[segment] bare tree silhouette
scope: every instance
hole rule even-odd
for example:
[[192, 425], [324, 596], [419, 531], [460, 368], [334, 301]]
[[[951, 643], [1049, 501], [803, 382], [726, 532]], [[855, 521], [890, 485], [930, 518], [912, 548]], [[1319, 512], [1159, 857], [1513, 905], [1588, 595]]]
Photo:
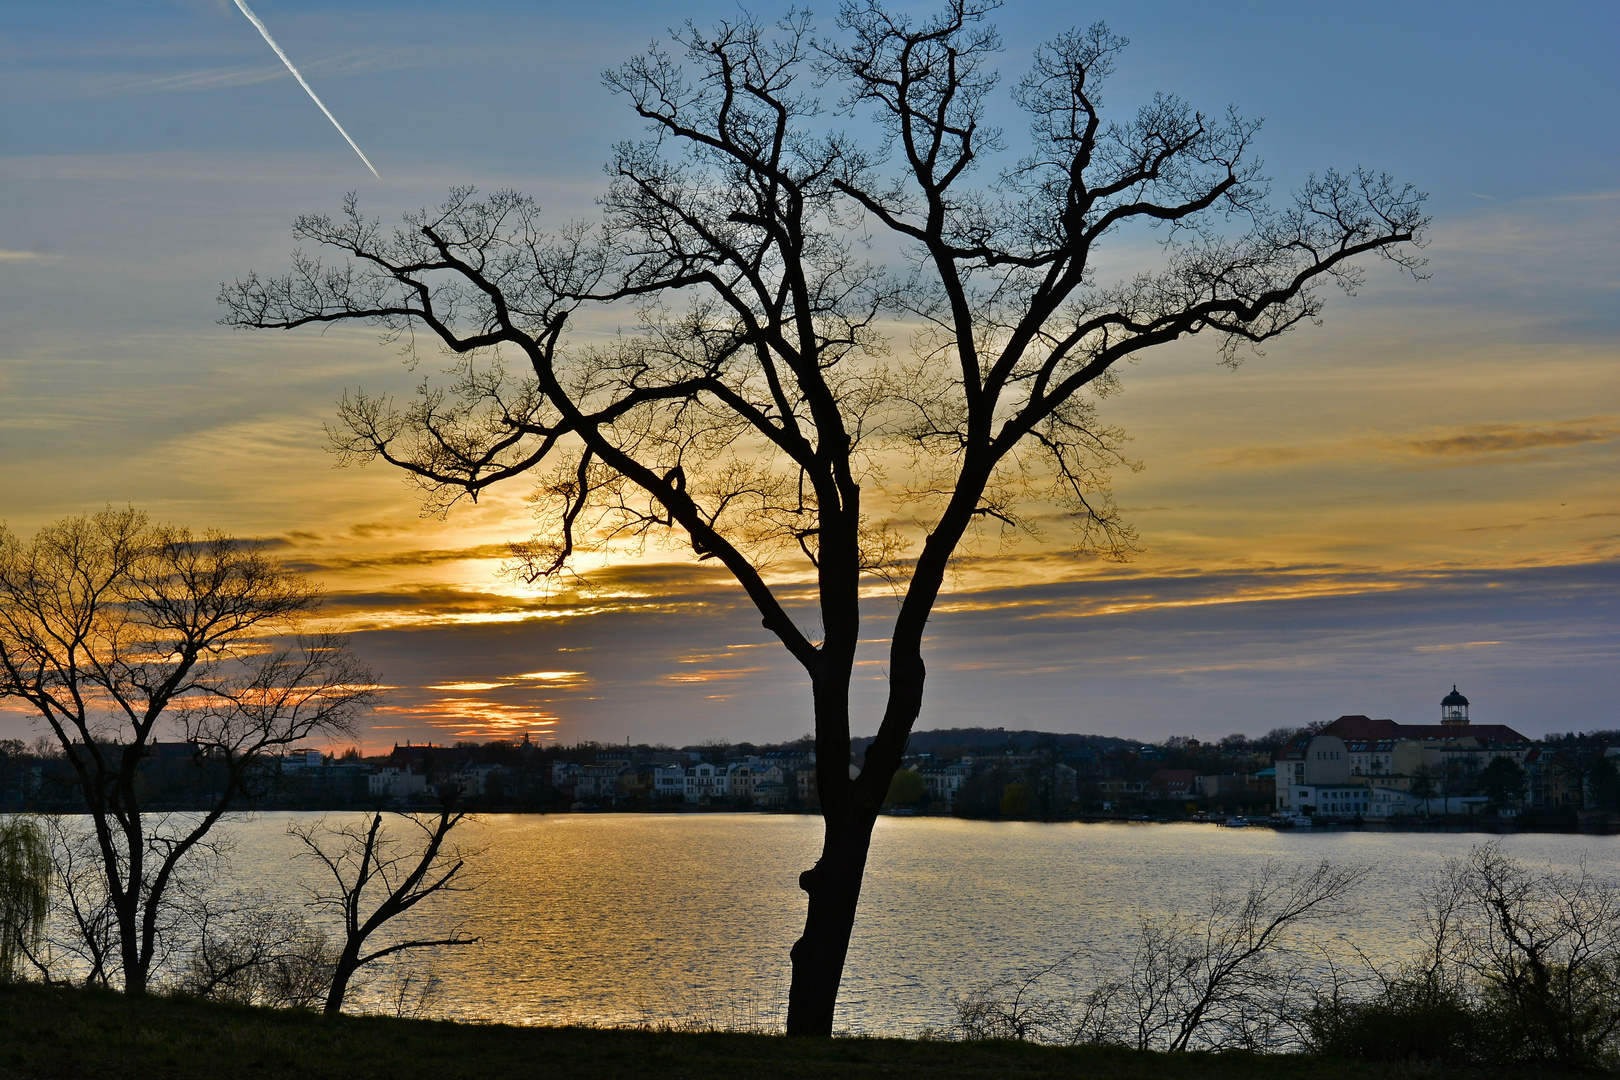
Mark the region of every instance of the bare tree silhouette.
[[467, 816], [454, 810], [454, 798], [447, 798], [437, 816], [394, 815], [421, 830], [417, 843], [410, 844], [384, 829], [385, 815], [379, 811], [365, 824], [357, 822], [333, 825], [328, 822], [291, 825], [288, 831], [305, 845], [302, 854], [319, 862], [329, 873], [332, 884], [311, 889], [312, 904], [335, 910], [342, 922], [343, 939], [333, 963], [323, 1011], [328, 1015], [340, 1013], [355, 973], [367, 964], [408, 950], [473, 945], [479, 940], [456, 931], [443, 937], [409, 938], [366, 952], [368, 940], [387, 923], [407, 913], [432, 895], [470, 889], [465, 870], [468, 851], [444, 845], [452, 830]]
[[[284, 277], [250, 276], [220, 290], [231, 326], [286, 329], [360, 319], [407, 345], [421, 332], [460, 358], [447, 385], [428, 383], [408, 406], [361, 392], [343, 399], [335, 447], [346, 461], [383, 460], [406, 471], [434, 510], [516, 477], [534, 481], [544, 532], [514, 549], [531, 581], [563, 571], [580, 548], [628, 536], [683, 535], [695, 557], [725, 566], [811, 681], [825, 846], [799, 882], [810, 897], [805, 931], [794, 948], [788, 1031], [829, 1034], [873, 827], [923, 700], [925, 628], [952, 562], [984, 535], [1036, 529], [1043, 515], [1066, 518], [1082, 551], [1124, 557], [1135, 537], [1106, 494], [1110, 470], [1125, 464], [1122, 432], [1100, 421], [1098, 401], [1119, 389], [1117, 366], [1189, 335], [1213, 334], [1225, 361], [1320, 315], [1324, 282], [1354, 289], [1359, 256], [1381, 256], [1417, 274], [1422, 195], [1375, 172], [1323, 173], [1276, 210], [1251, 150], [1258, 126], [1231, 111], [1213, 116], [1163, 94], [1117, 123], [1103, 120], [1100, 91], [1126, 41], [1100, 25], [1061, 34], [1040, 49], [1012, 96], [1031, 122], [1028, 140], [991, 183], [973, 186], [979, 168], [1005, 151], [1007, 138], [984, 123], [1000, 46], [985, 0], [950, 0], [935, 17], [916, 23], [871, 0], [847, 0], [835, 40], [818, 39], [806, 14], [791, 14], [774, 29], [749, 17], [675, 34], [676, 56], [657, 46], [605, 76], [653, 132], [614, 151], [603, 225], [543, 233], [534, 203], [510, 191], [480, 199], [468, 187], [389, 232], [350, 199], [341, 218], [300, 217], [294, 234], [344, 254], [336, 266], [300, 253]], [[850, 687], [862, 625], [862, 587], [877, 576], [900, 598], [888, 636], [888, 701], [860, 775], [850, 776]], [[1100, 283], [1099, 250], [1158, 227], [1160, 269]], [[766, 572], [792, 559], [815, 582], [820, 635], [802, 631]], [[571, 346], [566, 334], [580, 308], [600, 303], [634, 311], [634, 327], [607, 345]], [[904, 250], [894, 271], [868, 257], [869, 229]], [[912, 348], [890, 356], [888, 319], [914, 327]], [[836, 95], [829, 112], [815, 87]]]
[[[210, 832], [239, 796], [250, 789], [267, 753], [307, 739], [348, 731], [353, 718], [376, 697], [369, 673], [350, 656], [341, 638], [329, 633], [295, 634], [300, 620], [316, 610], [319, 595], [308, 583], [256, 549], [223, 535], [153, 525], [135, 509], [110, 510], [45, 526], [26, 544], [0, 525], [0, 696], [24, 700], [48, 726], [73, 774], [92, 828], [104, 894], [74, 909], [97, 939], [84, 944], [103, 980], [115, 959], [127, 993], [144, 994], [169, 924], [166, 896], [188, 857], [208, 850]], [[207, 773], [209, 790], [202, 812], [169, 813], [142, 766], [165, 734], [182, 744], [191, 763]], [[116, 927], [116, 956], [103, 935]]]

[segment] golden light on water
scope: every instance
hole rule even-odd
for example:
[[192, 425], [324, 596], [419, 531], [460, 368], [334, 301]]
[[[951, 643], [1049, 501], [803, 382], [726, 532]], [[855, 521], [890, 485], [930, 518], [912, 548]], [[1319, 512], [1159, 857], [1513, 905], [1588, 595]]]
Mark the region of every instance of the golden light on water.
[[[788, 947], [803, 926], [804, 894], [797, 887], [798, 874], [816, 859], [823, 841], [819, 818], [797, 815], [685, 814], [489, 814], [467, 824], [467, 841], [484, 850], [480, 888], [421, 908], [419, 927], [437, 934], [461, 927], [485, 944], [440, 953], [433, 968], [445, 987], [430, 1016], [476, 1021], [642, 1025], [738, 1015], [743, 1006], [778, 1011], [787, 994]], [[1469, 852], [1476, 834], [1305, 833], [1190, 825], [1135, 826], [881, 817], [874, 835], [862, 906], [839, 1003], [841, 1021], [854, 1033], [909, 1036], [953, 1021], [952, 989], [1004, 978], [1025, 957], [1056, 958], [1083, 945], [1100, 956], [1128, 956], [1145, 917], [1166, 918], [1201, 910], [1215, 881], [1240, 882], [1269, 862], [1345, 861], [1348, 842], [1368, 872], [1356, 912], [1328, 922], [1313, 955], [1350, 958], [1352, 946], [1387, 964], [1406, 959], [1421, 895], [1413, 886]], [[288, 814], [270, 813], [240, 824], [236, 861], [255, 884], [289, 877]], [[1620, 837], [1540, 834], [1502, 838], [1511, 855], [1577, 873], [1587, 857], [1611, 865], [1620, 854]]]

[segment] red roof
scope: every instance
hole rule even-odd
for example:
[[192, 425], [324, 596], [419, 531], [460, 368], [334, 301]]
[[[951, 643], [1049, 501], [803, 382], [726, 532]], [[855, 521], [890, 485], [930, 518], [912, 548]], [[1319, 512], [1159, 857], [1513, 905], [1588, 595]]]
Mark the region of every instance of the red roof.
[[1346, 715], [1339, 718], [1320, 733], [1346, 739], [1413, 739], [1452, 740], [1472, 737], [1483, 743], [1491, 742], [1514, 743], [1531, 741], [1506, 725], [1416, 725], [1400, 724], [1388, 719], [1373, 719], [1363, 715]]
[[1363, 715], [1342, 715], [1319, 734], [1347, 739], [1389, 739], [1402, 737], [1399, 733], [1403, 726], [1389, 719], [1373, 719]]
[[1471, 737], [1478, 739], [1482, 743], [1517, 743], [1530, 741], [1527, 737], [1505, 725], [1438, 725], [1401, 725], [1401, 737], [1405, 738], [1438, 740]]

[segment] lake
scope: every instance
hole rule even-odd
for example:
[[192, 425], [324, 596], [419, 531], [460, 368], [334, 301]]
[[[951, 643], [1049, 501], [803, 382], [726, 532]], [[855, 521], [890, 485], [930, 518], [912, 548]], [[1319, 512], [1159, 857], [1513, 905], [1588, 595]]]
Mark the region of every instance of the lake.
[[[693, 1019], [739, 1024], [780, 1022], [788, 984], [788, 951], [802, 924], [805, 901], [795, 882], [820, 849], [820, 818], [739, 814], [491, 816], [464, 826], [463, 843], [484, 849], [477, 891], [426, 902], [415, 929], [446, 928], [460, 920], [481, 945], [415, 956], [414, 965], [432, 969], [442, 984], [428, 1015], [516, 1023], [635, 1023]], [[1141, 917], [1193, 911], [1219, 878], [1239, 885], [1268, 859], [1294, 864], [1324, 859], [1368, 868], [1355, 917], [1329, 929], [1379, 957], [1403, 955], [1411, 941], [1415, 895], [1426, 878], [1489, 837], [1479, 834], [1231, 830], [1199, 825], [999, 823], [923, 817], [879, 820], [839, 1005], [838, 1028], [855, 1033], [910, 1035], [953, 1019], [950, 995], [1053, 961], [1082, 945], [1126, 955]], [[264, 888], [295, 904], [311, 868], [286, 835], [287, 823], [320, 815], [266, 814], [231, 823], [239, 885]], [[1531, 864], [1575, 869], [1584, 856], [1601, 876], [1610, 875], [1620, 854], [1620, 837], [1522, 834], [1501, 838], [1506, 851]]]

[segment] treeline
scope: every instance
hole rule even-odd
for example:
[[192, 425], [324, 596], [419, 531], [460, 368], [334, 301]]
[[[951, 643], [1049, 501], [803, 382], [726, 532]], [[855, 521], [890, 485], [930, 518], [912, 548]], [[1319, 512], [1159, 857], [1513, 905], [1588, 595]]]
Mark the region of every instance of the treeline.
[[[501, 740], [399, 745], [386, 753], [367, 755], [354, 748], [323, 754], [278, 747], [243, 761], [231, 761], [208, 746], [188, 741], [151, 741], [140, 747], [132, 771], [141, 789], [143, 806], [165, 810], [207, 809], [214, 805], [224, 783], [234, 783], [233, 810], [361, 809], [396, 806], [432, 807], [453, 790], [462, 806], [483, 811], [564, 811], [575, 801], [573, 794], [554, 785], [554, 765], [595, 765], [605, 761], [713, 763], [774, 753], [803, 754], [814, 744], [808, 737], [781, 743], [730, 743], [712, 741], [680, 747], [660, 743], [610, 744], [587, 740], [570, 745]], [[0, 739], [0, 810], [69, 813], [83, 805], [82, 777], [57, 742], [42, 737], [31, 744], [17, 739]], [[370, 778], [389, 769], [410, 771], [424, 782], [406, 798], [377, 789]], [[612, 802], [623, 810], [651, 804], [650, 795], [616, 797]], [[123, 753], [124, 744], [107, 743], [105, 751]]]

